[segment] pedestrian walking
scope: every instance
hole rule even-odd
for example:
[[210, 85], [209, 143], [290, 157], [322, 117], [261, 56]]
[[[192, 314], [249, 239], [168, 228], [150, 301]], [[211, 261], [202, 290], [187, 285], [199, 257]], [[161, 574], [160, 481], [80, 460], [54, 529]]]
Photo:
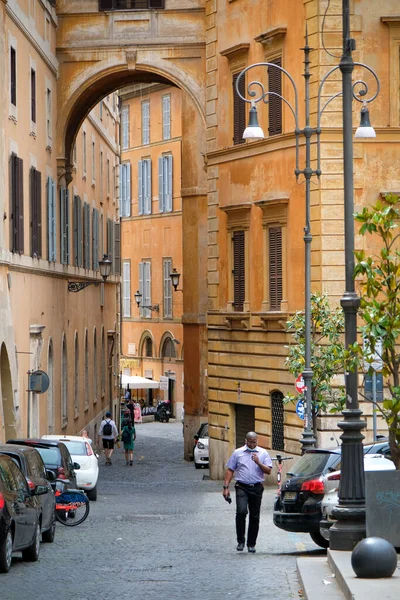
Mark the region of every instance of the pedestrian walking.
[[262, 497], [264, 489], [263, 485], [265, 474], [270, 474], [272, 467], [272, 461], [267, 451], [257, 445], [258, 440], [256, 432], [248, 432], [245, 439], [245, 445], [235, 450], [227, 462], [227, 469], [225, 475], [223, 489], [223, 497], [230, 501], [229, 485], [234, 475], [236, 480], [235, 486], [236, 498], [236, 519], [237, 551], [243, 551], [245, 544], [246, 518], [247, 512], [249, 512], [249, 519], [247, 537], [248, 552], [255, 553], [255, 549], [259, 528], [260, 513]]
[[125, 410], [129, 410], [130, 414], [130, 418], [132, 423], [134, 423], [134, 403], [132, 398], [130, 398], [127, 403], [125, 407]]
[[111, 412], [107, 412], [105, 419], [102, 420], [99, 431], [98, 436], [98, 446], [101, 438], [103, 443], [104, 452], [106, 460], [105, 465], [111, 465], [112, 463], [111, 459], [114, 449], [114, 444], [118, 437], [118, 431], [115, 423], [111, 417]]
[[126, 464], [132, 466], [133, 464], [133, 457], [134, 443], [136, 439], [136, 433], [135, 428], [131, 421], [128, 421], [123, 427], [121, 435], [121, 438], [124, 445], [124, 450], [125, 454]]

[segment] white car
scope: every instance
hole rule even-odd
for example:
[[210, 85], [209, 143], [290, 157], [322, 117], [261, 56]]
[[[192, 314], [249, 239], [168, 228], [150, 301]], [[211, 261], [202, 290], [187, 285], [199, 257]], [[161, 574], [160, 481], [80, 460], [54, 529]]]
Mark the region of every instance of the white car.
[[209, 466], [209, 442], [208, 427], [208, 423], [203, 423], [199, 429], [198, 433], [194, 436], [195, 442], [194, 450], [193, 454], [194, 458], [194, 464], [196, 469]]
[[89, 500], [93, 501], [97, 500], [97, 483], [99, 471], [98, 460], [98, 455], [94, 452], [90, 438], [79, 436], [57, 435], [43, 435], [41, 439], [57, 440], [62, 441], [67, 447], [71, 455], [73, 461], [80, 465], [80, 469], [76, 470], [77, 487], [83, 490], [87, 493]]
[[[340, 471], [336, 471], [325, 476], [324, 482], [325, 492], [321, 505], [322, 519], [320, 523], [320, 532], [324, 539], [329, 541], [329, 530], [335, 520], [332, 516], [332, 510], [338, 506], [338, 494], [340, 478]], [[364, 470], [367, 471], [395, 470], [396, 468], [394, 464], [390, 459], [386, 458], [381, 454], [366, 454], [364, 457]]]

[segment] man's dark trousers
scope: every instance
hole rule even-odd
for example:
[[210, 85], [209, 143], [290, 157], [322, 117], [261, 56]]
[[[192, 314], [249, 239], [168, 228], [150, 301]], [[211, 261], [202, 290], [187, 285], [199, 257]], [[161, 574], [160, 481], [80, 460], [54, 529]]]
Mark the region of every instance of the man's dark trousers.
[[252, 486], [239, 482], [235, 483], [236, 501], [236, 522], [237, 542], [245, 544], [246, 515], [249, 510], [249, 520], [247, 542], [248, 547], [255, 546], [259, 529], [260, 511], [263, 492], [264, 488], [262, 483], [258, 483]]

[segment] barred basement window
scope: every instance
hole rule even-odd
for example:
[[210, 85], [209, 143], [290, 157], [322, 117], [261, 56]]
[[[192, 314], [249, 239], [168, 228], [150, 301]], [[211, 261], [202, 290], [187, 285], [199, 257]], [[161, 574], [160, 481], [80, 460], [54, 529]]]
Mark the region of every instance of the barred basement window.
[[272, 424], [272, 449], [275, 450], [284, 451], [284, 412], [283, 395], [280, 391], [276, 391], [271, 394], [271, 402]]

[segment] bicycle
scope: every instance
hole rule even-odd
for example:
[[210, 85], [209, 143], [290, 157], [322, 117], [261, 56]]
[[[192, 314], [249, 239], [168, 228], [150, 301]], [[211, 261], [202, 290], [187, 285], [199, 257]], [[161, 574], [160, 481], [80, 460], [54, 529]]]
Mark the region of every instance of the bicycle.
[[276, 457], [272, 457], [272, 461], [277, 461], [278, 470], [277, 475], [277, 485], [278, 483], [277, 495], [278, 497], [281, 493], [281, 484], [282, 486], [281, 479], [281, 475], [283, 468], [283, 461], [288, 460], [292, 460], [293, 457], [284, 457], [280, 454], [276, 454]]
[[72, 489], [63, 490], [56, 486], [55, 495], [56, 500], [55, 511], [56, 517], [59, 522], [66, 526], [72, 527], [80, 524], [88, 517], [90, 510], [90, 505], [89, 500], [85, 493], [80, 490]]

